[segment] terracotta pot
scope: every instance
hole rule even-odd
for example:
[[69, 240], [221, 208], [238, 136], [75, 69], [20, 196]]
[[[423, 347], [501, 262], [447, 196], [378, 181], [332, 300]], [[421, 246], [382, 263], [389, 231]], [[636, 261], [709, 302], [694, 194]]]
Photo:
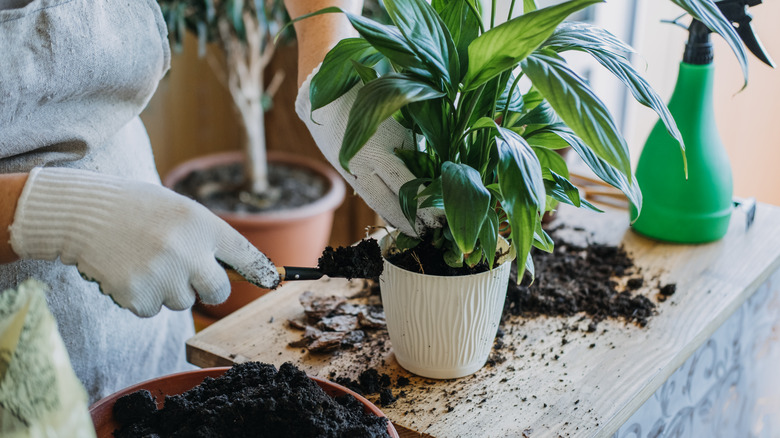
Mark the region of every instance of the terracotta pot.
[[[137, 384], [119, 391], [94, 403], [89, 409], [93, 424], [95, 427], [97, 438], [113, 438], [113, 433], [118, 427], [113, 415], [113, 406], [119, 398], [143, 389], [148, 390], [155, 398], [158, 408], [162, 408], [166, 396], [181, 394], [202, 383], [206, 377], [216, 378], [225, 373], [231, 367], [214, 367], [184, 372], [161, 377]], [[334, 397], [346, 394], [352, 395], [363, 405], [366, 412], [371, 412], [380, 417], [387, 417], [382, 411], [362, 396], [336, 383], [310, 376], [329, 396]], [[398, 434], [391, 422], [388, 421], [388, 432], [391, 437], [398, 438]]]
[[[380, 291], [393, 352], [400, 366], [413, 373], [427, 378], [448, 379], [463, 377], [478, 371], [486, 363], [496, 335], [504, 305], [514, 251], [505, 239], [499, 238], [499, 248], [507, 253], [497, 261], [495, 269], [477, 274], [460, 276], [441, 276], [421, 274], [397, 267], [385, 259], [383, 272], [380, 278]], [[392, 240], [388, 234], [379, 241], [384, 255], [392, 246]]]
[[[310, 170], [326, 179], [329, 183], [330, 188], [323, 197], [312, 203], [298, 208], [279, 211], [256, 213], [234, 213], [222, 211], [214, 212], [236, 229], [278, 266], [316, 266], [318, 260], [329, 240], [335, 211], [342, 202], [345, 195], [345, 185], [339, 174], [328, 165], [301, 156], [268, 151], [268, 161], [274, 163], [281, 163]], [[187, 161], [174, 168], [164, 179], [164, 185], [170, 188], [193, 171], [242, 161], [244, 156], [242, 152], [237, 151], [204, 156]], [[233, 282], [231, 295], [226, 302], [216, 306], [197, 305], [199, 310], [215, 318], [223, 317], [265, 294], [267, 290], [256, 287], [247, 282]]]

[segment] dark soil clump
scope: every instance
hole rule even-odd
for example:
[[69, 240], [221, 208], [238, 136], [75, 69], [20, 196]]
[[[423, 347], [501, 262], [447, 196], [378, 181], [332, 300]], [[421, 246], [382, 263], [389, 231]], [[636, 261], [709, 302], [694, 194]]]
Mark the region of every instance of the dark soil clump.
[[416, 247], [400, 252], [393, 253], [387, 255], [387, 260], [394, 265], [406, 270], [423, 274], [441, 276], [460, 276], [480, 273], [490, 270], [487, 264], [484, 260], [473, 267], [471, 267], [465, 264], [461, 267], [455, 268], [448, 265], [444, 260], [442, 251], [434, 246], [432, 242], [432, 234], [428, 234]]
[[128, 421], [114, 434], [118, 438], [141, 437], [182, 437], [186, 436], [239, 438], [246, 437], [388, 437], [387, 420], [364, 411], [362, 404], [350, 394], [332, 398], [304, 373], [288, 362], [284, 364], [278, 370], [272, 365], [255, 362], [237, 364], [219, 378], [206, 378], [202, 384], [180, 395], [166, 397], [164, 406], [161, 410], [150, 409], [154, 402], [149, 391], [140, 391], [119, 399], [115, 405], [114, 418]]
[[314, 174], [302, 168], [275, 163], [269, 163], [269, 193], [258, 195], [247, 192], [244, 186], [245, 180], [243, 167], [240, 162], [192, 172], [174, 186], [175, 191], [197, 201], [212, 210], [217, 211], [254, 213], [268, 211], [276, 211], [294, 208], [309, 204], [323, 197], [328, 189], [328, 182], [318, 174]]
[[324, 274], [331, 277], [360, 278], [373, 279], [379, 277], [383, 270], [383, 262], [381, 252], [377, 241], [372, 238], [361, 240], [358, 244], [353, 246], [333, 248], [328, 246], [318, 260], [318, 270]]
[[[520, 285], [516, 284], [517, 268], [513, 267], [505, 307], [505, 318], [509, 315], [533, 316], [537, 315], [568, 316], [583, 312], [593, 320], [588, 330], [594, 330], [597, 323], [607, 318], [621, 318], [645, 326], [655, 311], [656, 305], [643, 295], [631, 293], [644, 285], [644, 279], [638, 275], [633, 261], [623, 248], [592, 243], [584, 247], [565, 242], [553, 233], [552, 237], [555, 242], [554, 253], [548, 253], [534, 250], [535, 279], [532, 285], [527, 274]], [[615, 280], [627, 278], [623, 287]]]

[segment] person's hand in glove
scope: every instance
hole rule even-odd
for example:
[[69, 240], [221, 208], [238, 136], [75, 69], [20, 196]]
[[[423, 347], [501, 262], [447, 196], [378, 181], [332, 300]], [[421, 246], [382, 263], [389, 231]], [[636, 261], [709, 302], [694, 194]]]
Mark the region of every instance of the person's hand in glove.
[[76, 265], [84, 278], [98, 282], [102, 292], [111, 296], [116, 303], [142, 317], [149, 317], [158, 313], [163, 305], [174, 310], [183, 310], [193, 306], [197, 295], [206, 304], [217, 304], [226, 300], [230, 292], [230, 285], [225, 271], [220, 262], [233, 268], [251, 282], [263, 288], [275, 288], [281, 280], [272, 262], [229, 225], [198, 203], [158, 185], [123, 179], [85, 171], [60, 168], [37, 168], [31, 171], [21, 192], [9, 231], [11, 248], [19, 258], [53, 260], [59, 257], [64, 264]]
[[[402, 185], [415, 178], [400, 158], [393, 153], [395, 149], [412, 149], [416, 147], [412, 133], [391, 118], [382, 123], [375, 134], [350, 162], [350, 174], [341, 165], [338, 158], [350, 110], [357, 94], [359, 85], [330, 104], [311, 113], [309, 86], [311, 78], [329, 50], [341, 39], [356, 35], [348, 21], [343, 15], [330, 13], [305, 19], [295, 24], [297, 39], [299, 43], [299, 91], [296, 101], [296, 112], [306, 125], [320, 150], [333, 167], [340, 172], [361, 198], [388, 223], [413, 237], [427, 228], [441, 227], [444, 216], [443, 210], [431, 208], [418, 209], [416, 224], [414, 230], [402, 212], [398, 194]], [[352, 0], [284, 0], [290, 17], [294, 18], [330, 6], [336, 6], [355, 14], [360, 14], [363, 2]]]

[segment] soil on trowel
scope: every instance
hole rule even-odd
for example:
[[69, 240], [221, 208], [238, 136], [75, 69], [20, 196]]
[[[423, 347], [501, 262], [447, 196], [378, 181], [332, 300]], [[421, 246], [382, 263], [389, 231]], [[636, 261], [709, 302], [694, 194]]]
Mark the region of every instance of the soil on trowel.
[[177, 183], [173, 189], [177, 192], [195, 200], [212, 210], [242, 213], [253, 213], [291, 209], [309, 204], [323, 197], [328, 189], [328, 182], [321, 176], [300, 168], [277, 163], [269, 163], [268, 176], [270, 186], [267, 192], [262, 194], [253, 194], [246, 191], [243, 165], [239, 163], [230, 164], [194, 171]]
[[116, 438], [143, 437], [229, 437], [233, 438], [252, 437], [388, 437], [387, 419], [364, 411], [363, 406], [356, 398], [348, 394], [334, 398], [328, 395], [302, 371], [290, 363], [283, 364], [278, 370], [272, 365], [255, 362], [248, 362], [234, 366], [222, 376], [215, 379], [207, 377], [202, 384], [180, 395], [166, 397], [164, 407], [158, 410], [150, 392], [145, 389], [118, 399], [114, 408], [114, 416], [122, 426], [115, 433]]
[[[591, 243], [585, 246], [578, 245], [565, 241], [551, 231], [555, 245], [553, 253], [548, 253], [534, 249], [532, 254], [535, 266], [535, 277], [532, 284], [530, 276], [527, 272], [521, 283], [517, 285], [517, 265], [513, 266], [505, 304], [504, 319], [514, 314], [529, 317], [541, 315], [554, 316], [571, 316], [583, 311], [591, 320], [587, 330], [594, 331], [598, 323], [607, 318], [621, 319], [645, 326], [656, 311], [656, 305], [645, 296], [635, 291], [647, 285], [645, 279], [634, 264], [633, 260], [622, 247]], [[674, 291], [675, 285], [665, 285], [659, 289], [659, 302], [663, 300]]]
[[357, 278], [374, 279], [379, 277], [383, 270], [383, 261], [378, 243], [374, 238], [362, 239], [357, 245], [345, 247], [339, 247], [334, 249], [330, 246], [326, 247], [322, 255], [318, 260], [318, 270], [324, 274], [333, 277], [343, 277], [348, 279]]

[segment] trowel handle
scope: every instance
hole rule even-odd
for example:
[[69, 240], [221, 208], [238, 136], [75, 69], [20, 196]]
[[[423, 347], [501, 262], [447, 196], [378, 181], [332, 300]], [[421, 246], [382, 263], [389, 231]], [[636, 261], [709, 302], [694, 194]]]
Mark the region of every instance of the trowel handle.
[[[276, 267], [282, 281], [299, 280], [313, 280], [321, 278], [324, 274], [316, 268], [308, 267]], [[230, 281], [247, 281], [242, 275], [233, 269], [229, 268], [226, 268], [226, 272]]]

